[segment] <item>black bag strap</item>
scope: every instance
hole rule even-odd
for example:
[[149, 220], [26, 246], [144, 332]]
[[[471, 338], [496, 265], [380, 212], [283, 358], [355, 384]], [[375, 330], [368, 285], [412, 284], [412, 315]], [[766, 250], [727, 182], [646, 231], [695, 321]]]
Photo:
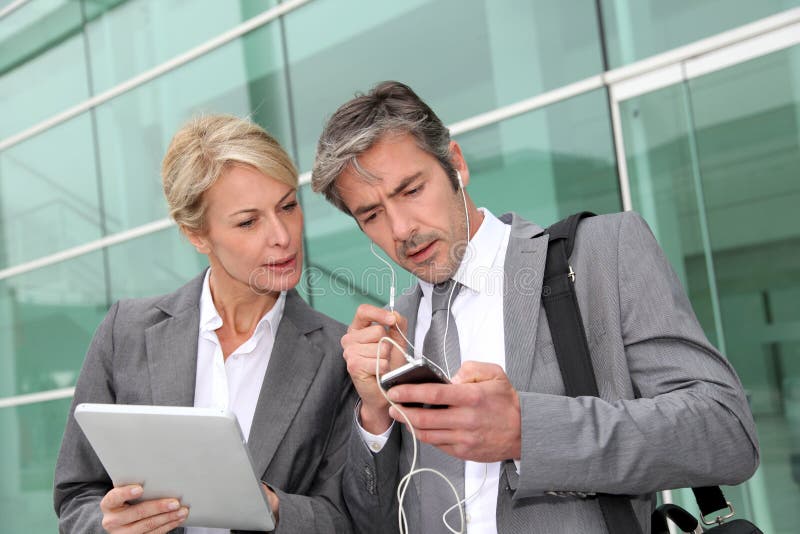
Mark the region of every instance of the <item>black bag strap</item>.
[[698, 520], [691, 514], [681, 507], [671, 504], [664, 504], [657, 507], [653, 512], [651, 518], [652, 523], [651, 528], [651, 534], [669, 534], [667, 518], [671, 519], [683, 532], [690, 533], [696, 532], [699, 524]]
[[[554, 346], [567, 396], [599, 396], [583, 324], [574, 287], [576, 276], [569, 263], [578, 226], [581, 220], [594, 214], [582, 211], [556, 223], [544, 231], [549, 235], [549, 239], [542, 293], [542, 298], [549, 324]], [[620, 495], [598, 494], [597, 498], [609, 533], [643, 534], [629, 497]]]
[[707, 516], [719, 510], [724, 509], [729, 507], [724, 495], [719, 486], [711, 486], [707, 487], [702, 487], [692, 488], [696, 500], [701, 513], [703, 517]]
[[599, 396], [583, 324], [574, 288], [575, 275], [569, 262], [578, 225], [582, 219], [595, 215], [587, 211], [569, 216], [549, 227], [545, 232], [549, 234], [549, 239], [542, 290], [542, 298], [549, 324], [554, 347], [564, 383], [567, 396]]

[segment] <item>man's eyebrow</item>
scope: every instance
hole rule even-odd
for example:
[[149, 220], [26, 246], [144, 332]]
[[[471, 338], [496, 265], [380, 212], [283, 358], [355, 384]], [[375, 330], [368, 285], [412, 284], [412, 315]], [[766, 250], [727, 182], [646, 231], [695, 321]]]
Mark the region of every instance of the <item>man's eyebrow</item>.
[[[391, 198], [396, 196], [406, 189], [410, 184], [421, 176], [422, 172], [418, 172], [405, 178], [389, 193], [388, 197]], [[353, 215], [358, 216], [368, 212], [380, 206], [379, 202], [358, 207], [353, 211]]]

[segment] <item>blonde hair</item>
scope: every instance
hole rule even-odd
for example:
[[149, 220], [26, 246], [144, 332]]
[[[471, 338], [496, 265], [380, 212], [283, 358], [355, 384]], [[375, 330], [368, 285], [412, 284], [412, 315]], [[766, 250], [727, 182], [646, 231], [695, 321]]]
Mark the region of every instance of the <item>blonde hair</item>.
[[193, 118], [180, 128], [173, 137], [164, 157], [161, 170], [163, 190], [169, 207], [170, 216], [182, 228], [193, 231], [200, 231], [204, 229], [206, 205], [203, 200], [203, 193], [209, 189], [231, 165], [239, 164], [251, 166], [264, 174], [296, 189], [298, 185], [298, 173], [288, 154], [274, 138], [258, 125], [249, 120], [227, 115], [206, 115]]

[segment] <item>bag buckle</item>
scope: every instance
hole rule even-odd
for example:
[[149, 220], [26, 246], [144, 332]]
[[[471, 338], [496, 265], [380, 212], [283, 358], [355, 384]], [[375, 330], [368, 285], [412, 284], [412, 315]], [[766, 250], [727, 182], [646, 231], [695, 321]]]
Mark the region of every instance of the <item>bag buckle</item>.
[[708, 526], [714, 525], [716, 524], [721, 525], [725, 521], [729, 519], [735, 515], [735, 511], [730, 501], [726, 501], [727, 506], [730, 511], [729, 513], [723, 516], [717, 516], [714, 520], [710, 522], [706, 520], [705, 516], [701, 516], [702, 523]]

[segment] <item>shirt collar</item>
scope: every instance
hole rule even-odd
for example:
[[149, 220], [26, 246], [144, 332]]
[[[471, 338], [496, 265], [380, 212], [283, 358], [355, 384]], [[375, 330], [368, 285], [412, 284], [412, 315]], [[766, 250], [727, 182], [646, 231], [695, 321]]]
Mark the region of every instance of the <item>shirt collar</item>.
[[[214, 304], [210, 289], [210, 277], [211, 269], [209, 268], [206, 272], [203, 283], [200, 300], [200, 334], [213, 332], [222, 326], [223, 321]], [[254, 336], [262, 330], [268, 325], [270, 333], [274, 337], [283, 314], [285, 306], [286, 296], [286, 291], [282, 291], [272, 308], [265, 313], [258, 323], [254, 332]]]
[[[484, 215], [484, 219], [470, 242], [463, 259], [453, 279], [477, 293], [485, 291], [487, 287], [491, 285], [491, 278], [496, 275], [503, 276], [504, 255], [501, 254], [508, 226], [501, 221], [485, 208], [478, 209]], [[425, 298], [429, 300], [434, 285], [426, 281], [418, 280]]]

